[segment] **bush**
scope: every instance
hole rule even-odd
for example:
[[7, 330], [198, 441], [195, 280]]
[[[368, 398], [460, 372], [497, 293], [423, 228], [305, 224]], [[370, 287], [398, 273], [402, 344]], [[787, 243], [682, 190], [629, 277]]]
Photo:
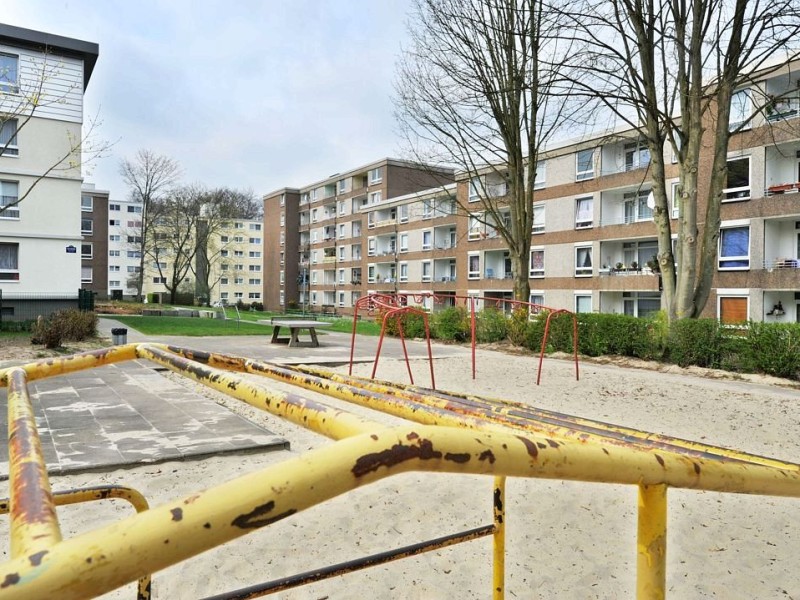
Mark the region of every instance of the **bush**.
[[483, 343], [497, 342], [503, 340], [507, 337], [509, 329], [509, 320], [504, 313], [496, 308], [485, 308], [476, 314], [476, 341]]
[[433, 336], [440, 340], [462, 342], [470, 339], [470, 318], [465, 308], [461, 307], [449, 307], [433, 314]]
[[513, 311], [511, 316], [507, 324], [507, 335], [510, 342], [516, 346], [524, 346], [526, 339], [526, 332], [528, 327], [529, 319], [528, 311], [527, 307], [516, 307]]
[[263, 312], [264, 308], [263, 303], [254, 301], [255, 302], [251, 302], [250, 307], [251, 310], [256, 311]]
[[31, 343], [36, 344], [44, 344], [47, 349], [59, 348], [64, 340], [73, 341], [82, 341], [97, 335], [97, 315], [93, 312], [71, 309], [54, 312], [47, 321], [40, 317], [32, 329]]
[[744, 359], [743, 369], [753, 371], [760, 372], [779, 377], [795, 379], [800, 378], [800, 326], [792, 324], [764, 323], [752, 322], [748, 324], [746, 349], [741, 352]]
[[716, 368], [720, 366], [723, 342], [719, 324], [716, 319], [679, 319], [671, 325], [668, 341], [667, 353], [669, 361], [680, 366], [695, 366]]

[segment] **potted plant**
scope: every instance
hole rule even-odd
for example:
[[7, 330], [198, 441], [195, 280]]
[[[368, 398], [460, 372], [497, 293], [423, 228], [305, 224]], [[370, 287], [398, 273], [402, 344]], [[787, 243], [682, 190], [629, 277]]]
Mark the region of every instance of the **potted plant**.
[[647, 261], [647, 267], [654, 273], [660, 273], [660, 266], [656, 255], [653, 255], [650, 260]]
[[615, 266], [615, 270], [620, 271], [624, 270], [624, 266], [622, 262], [617, 262]]
[[632, 261], [630, 268], [635, 271], [638, 270], [639, 266], [637, 261]]

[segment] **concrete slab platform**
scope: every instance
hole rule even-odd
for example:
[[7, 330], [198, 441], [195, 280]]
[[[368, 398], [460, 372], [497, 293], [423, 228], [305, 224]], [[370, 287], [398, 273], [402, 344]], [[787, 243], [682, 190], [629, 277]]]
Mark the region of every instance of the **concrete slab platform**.
[[[287, 441], [239, 416], [208, 398], [197, 395], [157, 372], [145, 361], [131, 361], [81, 372], [30, 382], [28, 387], [35, 413], [48, 470], [52, 474], [91, 470], [99, 470], [229, 452], [281, 450], [288, 447]], [[8, 447], [4, 443], [0, 447], [0, 479], [8, 478]], [[7, 430], [7, 411], [0, 411], [0, 427]], [[6, 389], [1, 389], [0, 399], [6, 403]]]

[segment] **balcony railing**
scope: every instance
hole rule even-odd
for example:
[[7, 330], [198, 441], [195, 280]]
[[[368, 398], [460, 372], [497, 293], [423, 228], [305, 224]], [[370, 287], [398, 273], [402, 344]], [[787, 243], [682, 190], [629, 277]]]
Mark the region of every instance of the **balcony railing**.
[[800, 182], [796, 183], [784, 183], [770, 186], [764, 190], [764, 195], [769, 196], [785, 194], [792, 193], [796, 193], [800, 191]]
[[775, 269], [796, 269], [800, 268], [800, 259], [786, 258], [777, 258], [772, 261], [764, 261], [764, 269], [771, 271]]

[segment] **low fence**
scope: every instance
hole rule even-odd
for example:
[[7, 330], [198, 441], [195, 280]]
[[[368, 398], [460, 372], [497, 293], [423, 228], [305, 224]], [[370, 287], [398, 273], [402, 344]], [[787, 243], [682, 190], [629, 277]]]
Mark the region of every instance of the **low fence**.
[[90, 290], [78, 289], [76, 295], [64, 294], [36, 293], [9, 293], [0, 289], [0, 323], [7, 322], [15, 322], [34, 321], [40, 316], [46, 318], [59, 310], [76, 309], [83, 311], [93, 311], [95, 304], [95, 293]]

